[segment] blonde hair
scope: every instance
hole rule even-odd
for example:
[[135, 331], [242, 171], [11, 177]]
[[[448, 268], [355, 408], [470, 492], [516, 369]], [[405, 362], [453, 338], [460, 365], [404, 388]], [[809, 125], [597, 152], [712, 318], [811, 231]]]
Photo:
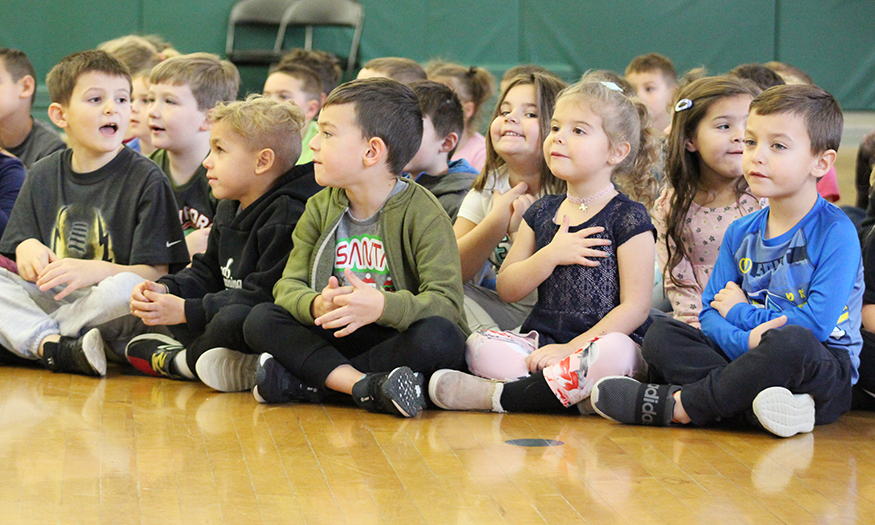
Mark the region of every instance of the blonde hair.
[[208, 53], [193, 53], [169, 58], [154, 67], [149, 79], [149, 84], [187, 85], [191, 90], [197, 102], [199, 111], [207, 111], [220, 102], [233, 101], [236, 97], [240, 82], [240, 77], [237, 69], [231, 62], [221, 59], [216, 55]]
[[154, 44], [145, 38], [137, 35], [128, 35], [98, 44], [97, 49], [105, 51], [121, 61], [128, 69], [132, 77], [137, 77], [150, 72], [153, 67], [160, 63], [163, 58]]
[[612, 148], [627, 142], [631, 148], [628, 154], [614, 169], [611, 179], [627, 196], [651, 209], [656, 198], [658, 189], [658, 182], [652, 171], [653, 166], [659, 157], [659, 150], [657, 134], [650, 126], [650, 119], [647, 106], [636, 96], [629, 96], [607, 75], [597, 72], [585, 73], [579, 82], [563, 90], [556, 99], [575, 98], [587, 104], [591, 110], [602, 118], [602, 126]]
[[208, 113], [214, 124], [222, 123], [244, 140], [248, 146], [254, 150], [269, 149], [273, 150], [281, 173], [285, 173], [295, 165], [302, 152], [302, 141], [301, 130], [304, 124], [304, 116], [302, 110], [294, 105], [275, 101], [258, 94], [251, 94], [245, 100], [226, 103], [220, 102]]
[[[566, 83], [551, 73], [534, 72], [529, 74], [519, 75], [513, 78], [501, 95], [493, 113], [492, 121], [499, 117], [502, 103], [510, 90], [519, 85], [530, 85], [534, 86], [539, 124], [539, 143], [543, 143], [544, 138], [549, 134], [550, 122], [558, 94], [566, 87]], [[471, 188], [477, 191], [483, 191], [490, 174], [495, 173], [505, 165], [505, 161], [497, 153], [492, 142], [492, 133], [486, 133], [486, 159], [484, 168], [474, 182]], [[563, 193], [566, 186], [565, 181], [555, 177], [550, 170], [543, 155], [540, 153], [540, 185], [543, 191], [550, 194]]]

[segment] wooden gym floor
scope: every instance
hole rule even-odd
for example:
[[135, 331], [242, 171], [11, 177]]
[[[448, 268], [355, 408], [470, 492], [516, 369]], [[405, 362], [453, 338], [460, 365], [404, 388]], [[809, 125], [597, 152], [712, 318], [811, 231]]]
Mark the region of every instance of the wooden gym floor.
[[[597, 417], [428, 411], [411, 421], [336, 405], [258, 405], [249, 393], [219, 394], [202, 385], [131, 375], [123, 368], [112, 367], [106, 380], [52, 373], [39, 369], [0, 367], [0, 524], [404, 524], [682, 524], [742, 524], [875, 523], [875, 413], [853, 412], [814, 432], [783, 440], [753, 429], [652, 429], [619, 425]], [[853, 173], [858, 137], [875, 126], [874, 114], [858, 114], [846, 120], [845, 138], [837, 164], [843, 205], [854, 203]], [[522, 447], [506, 443], [520, 438], [562, 442], [550, 447]]]
[[[288, 524], [450, 523], [735, 524], [875, 523], [875, 413], [854, 412], [809, 434], [783, 440], [753, 429], [655, 429], [619, 425], [597, 417], [442, 412], [434, 409], [407, 420], [338, 405], [258, 405], [249, 393], [218, 394], [199, 384], [129, 375], [113, 367], [105, 380], [53, 373], [39, 369], [1, 367], [0, 372], [0, 522], [46, 524]], [[523, 447], [505, 443], [515, 439], [553, 440], [562, 443], [547, 447]]]

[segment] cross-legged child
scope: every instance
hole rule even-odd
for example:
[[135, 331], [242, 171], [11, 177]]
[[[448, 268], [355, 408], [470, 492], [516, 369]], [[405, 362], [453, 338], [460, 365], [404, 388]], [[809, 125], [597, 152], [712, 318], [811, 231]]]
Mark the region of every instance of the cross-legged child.
[[815, 86], [777, 86], [764, 91], [752, 103], [744, 137], [743, 172], [753, 194], [769, 199], [769, 207], [734, 221], [728, 228], [703, 296], [702, 331], [669, 318], [655, 322], [646, 334], [642, 351], [651, 368], [651, 385], [625, 378], [606, 378], [597, 383], [592, 394], [593, 408], [606, 417], [630, 424], [670, 425], [692, 423], [698, 425], [742, 415], [752, 409], [755, 418], [766, 430], [783, 437], [813, 430], [813, 425], [833, 422], [850, 408], [852, 384], [857, 382], [861, 337], [860, 333], [863, 274], [855, 228], [845, 214], [818, 195], [815, 183], [832, 168], [841, 137], [843, 117], [840, 107], [831, 95]]
[[671, 126], [665, 174], [667, 184], [655, 206], [653, 216], [657, 232], [657, 255], [666, 295], [670, 302], [674, 318], [698, 327], [702, 292], [714, 265], [726, 228], [736, 219], [760, 209], [763, 204], [750, 193], [742, 171], [743, 138], [750, 102], [760, 91], [747, 82], [727, 76], [700, 78], [680, 90]]
[[126, 346], [128, 362], [147, 374], [178, 379], [200, 378], [206, 385], [221, 391], [247, 390], [253, 386], [254, 368], [257, 357], [243, 340], [243, 322], [254, 305], [273, 300], [271, 290], [281, 275], [292, 246], [292, 233], [309, 197], [319, 191], [311, 170], [295, 166], [301, 147], [302, 111], [295, 106], [252, 95], [245, 101], [217, 105], [211, 112], [211, 154], [203, 161], [213, 193], [220, 201], [206, 252], [195, 256], [190, 267], [154, 282], [146, 281], [136, 286], [131, 298], [132, 312], [150, 326], [167, 325], [175, 338], [156, 333], [147, 333], [136, 337]]
[[67, 132], [70, 149], [45, 157], [29, 172], [0, 243], [0, 253], [16, 259], [19, 276], [0, 269], [0, 343], [8, 351], [26, 360], [40, 360], [49, 370], [104, 376], [107, 366], [102, 337], [96, 326], [129, 313], [128, 299], [135, 285], [145, 279], [156, 279], [189, 263], [170, 185], [156, 164], [121, 144], [130, 118], [131, 79], [124, 65], [103, 51], [87, 51], [67, 56], [49, 72], [47, 84], [53, 101], [48, 112], [53, 121]]
[[206, 53], [194, 53], [169, 58], [153, 68], [149, 80], [150, 103], [148, 110], [152, 144], [157, 149], [150, 156], [165, 172], [173, 188], [179, 211], [179, 217], [186, 235], [186, 243], [191, 255], [205, 251], [209, 230], [216, 211], [217, 202], [210, 190], [203, 161], [210, 151], [210, 124], [207, 112], [219, 102], [233, 100], [236, 96], [240, 79], [235, 66], [229, 62], [220, 60], [218, 56]]
[[550, 172], [567, 183], [567, 194], [545, 196], [527, 209], [515, 241], [498, 275], [498, 293], [503, 300], [514, 301], [538, 289], [538, 301], [522, 326], [522, 336], [509, 332], [479, 331], [468, 339], [466, 356], [470, 370], [483, 377], [512, 381], [504, 384], [448, 369], [433, 374], [428, 393], [436, 405], [451, 410], [538, 411], [568, 408], [588, 398], [593, 382], [607, 375], [625, 374], [642, 377], [646, 369], [639, 347], [648, 319], [651, 287], [653, 282], [654, 230], [645, 207], [615, 190], [614, 182], [653, 177], [649, 171], [658, 154], [656, 136], [648, 126], [647, 107], [637, 97], [634, 102], [603, 76], [591, 73], [559, 95], [543, 149]]
[[423, 125], [417, 97], [409, 87], [389, 79], [356, 80], [336, 88], [326, 101], [319, 120], [320, 133], [311, 141], [317, 182], [328, 187], [310, 199], [293, 236], [295, 244], [281, 280], [274, 287], [275, 304], [257, 305], [243, 326], [247, 345], [262, 354], [252, 394], [261, 402], [314, 401], [324, 396], [327, 389], [351, 395], [359, 407], [413, 418], [425, 405], [423, 379], [439, 368], [464, 366], [464, 320], [460, 264], [449, 219], [435, 198], [418, 184], [399, 178], [403, 168], [418, 150]]
[[60, 136], [50, 124], [34, 119], [31, 114], [32, 106], [36, 97], [37, 79], [34, 67], [24, 52], [17, 49], [0, 47], [0, 85], [5, 86], [0, 92], [0, 148], [4, 148], [23, 162], [28, 169], [39, 160], [66, 147]]
[[439, 201], [453, 222], [456, 219], [461, 202], [470, 189], [479, 171], [471, 166], [464, 158], [448, 161], [455, 150], [464, 125], [463, 110], [458, 98], [451, 88], [435, 81], [422, 80], [410, 84], [420, 103], [420, 107], [423, 114], [423, 136], [419, 150], [414, 157], [405, 167], [404, 171], [419, 184], [427, 188]]

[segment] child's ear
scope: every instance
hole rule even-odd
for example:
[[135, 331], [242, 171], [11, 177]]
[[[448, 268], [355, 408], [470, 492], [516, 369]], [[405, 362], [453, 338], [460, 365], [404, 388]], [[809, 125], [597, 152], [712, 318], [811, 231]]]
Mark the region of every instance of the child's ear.
[[459, 136], [456, 132], [452, 132], [443, 138], [439, 151], [442, 153], [448, 152], [453, 150], [456, 146], [458, 142]]
[[697, 151], [697, 148], [693, 142], [689, 139], [685, 139], [684, 142], [685, 149], [689, 152], [693, 153]]
[[48, 108], [47, 112], [49, 117], [54, 124], [60, 128], [66, 128], [67, 124], [65, 114], [65, 108], [61, 104], [57, 103], [52, 103]]
[[363, 157], [363, 163], [365, 167], [371, 167], [377, 165], [381, 160], [386, 161], [388, 154], [388, 147], [382, 139], [378, 137], [372, 137], [368, 142]]
[[31, 99], [35, 89], [36, 85], [34, 78], [30, 75], [24, 75], [18, 82], [21, 88], [21, 90], [19, 94], [19, 98], [26, 99]]
[[463, 112], [465, 122], [467, 122], [473, 115], [476, 109], [474, 101], [469, 101], [462, 104]]
[[612, 149], [608, 160], [608, 164], [612, 166], [618, 165], [624, 160], [631, 150], [631, 145], [627, 142], [623, 142]]
[[258, 157], [256, 162], [255, 171], [256, 175], [261, 175], [269, 171], [274, 166], [276, 159], [276, 154], [271, 148], [266, 148], [258, 151]]
[[213, 123], [212, 119], [209, 116], [209, 111], [205, 111], [203, 114], [204, 119], [200, 127], [199, 126], [199, 131], [204, 132], [208, 132], [212, 129]]
[[814, 167], [812, 170], [811, 175], [818, 178], [822, 177], [827, 174], [834, 164], [837, 157], [837, 151], [830, 149], [828, 149], [818, 155], [814, 163]]
[[306, 107], [301, 109], [304, 111], [305, 119], [308, 123], [313, 120], [319, 112], [320, 108], [319, 100], [310, 100], [306, 102]]

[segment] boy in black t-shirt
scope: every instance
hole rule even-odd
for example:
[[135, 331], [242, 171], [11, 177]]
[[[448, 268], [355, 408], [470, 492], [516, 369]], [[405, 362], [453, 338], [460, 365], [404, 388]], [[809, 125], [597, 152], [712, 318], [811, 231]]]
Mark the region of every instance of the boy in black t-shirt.
[[219, 102], [236, 99], [240, 79], [237, 69], [233, 64], [209, 53], [194, 53], [169, 58], [153, 68], [149, 80], [149, 124], [153, 146], [157, 148], [149, 157], [158, 164], [170, 180], [175, 196], [190, 255], [203, 252], [206, 248], [208, 233], [216, 212], [217, 202], [211, 192], [202, 162], [210, 151], [210, 123], [208, 112]]
[[0, 345], [15, 356], [30, 360], [40, 359], [49, 370], [99, 376], [106, 373], [106, 358], [100, 331], [93, 327], [128, 313], [128, 299], [134, 286], [145, 278], [153, 279], [187, 264], [188, 258], [171, 188], [157, 165], [121, 145], [130, 116], [131, 79], [125, 67], [103, 51], [86, 51], [67, 56], [49, 72], [48, 86], [52, 101], [48, 116], [68, 134], [70, 149], [54, 153], [34, 165], [25, 181], [0, 244], [0, 254], [16, 259], [19, 275], [0, 269]]
[[194, 255], [192, 266], [155, 282], [146, 281], [136, 286], [131, 298], [131, 311], [149, 326], [168, 326], [174, 338], [158, 333], [146, 333], [131, 340], [126, 349], [127, 360], [136, 368], [150, 375], [182, 379], [200, 379], [209, 386], [220, 389], [228, 364], [249, 372], [235, 375], [236, 381], [252, 381], [258, 357], [243, 340], [243, 323], [254, 305], [273, 301], [272, 288], [281, 276], [292, 247], [292, 234], [309, 198], [321, 189], [315, 180], [312, 163], [295, 167], [302, 145], [300, 136], [305, 116], [297, 106], [254, 95], [243, 101], [219, 105], [212, 111], [211, 152], [204, 162], [212, 191], [220, 201], [205, 253]]

